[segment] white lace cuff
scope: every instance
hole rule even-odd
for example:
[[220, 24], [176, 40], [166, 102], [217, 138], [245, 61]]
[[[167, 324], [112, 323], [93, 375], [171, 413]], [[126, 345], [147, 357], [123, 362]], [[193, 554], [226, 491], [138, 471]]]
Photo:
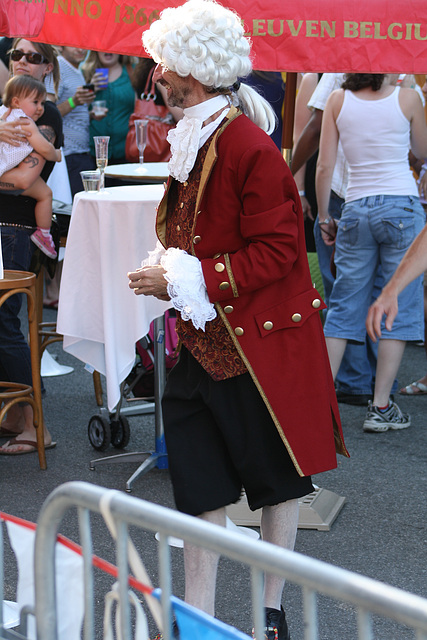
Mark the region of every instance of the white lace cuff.
[[160, 264], [161, 257], [166, 251], [164, 247], [158, 239], [156, 246], [154, 250], [148, 252], [148, 258], [144, 259], [141, 263], [141, 267], [148, 266], [152, 266]]
[[165, 278], [168, 282], [167, 289], [173, 305], [181, 314], [182, 319], [186, 321], [191, 320], [195, 328], [205, 330], [206, 322], [214, 319], [217, 315], [213, 304], [209, 301], [200, 261], [183, 250], [176, 248], [168, 248], [160, 258], [160, 264], [166, 271]]

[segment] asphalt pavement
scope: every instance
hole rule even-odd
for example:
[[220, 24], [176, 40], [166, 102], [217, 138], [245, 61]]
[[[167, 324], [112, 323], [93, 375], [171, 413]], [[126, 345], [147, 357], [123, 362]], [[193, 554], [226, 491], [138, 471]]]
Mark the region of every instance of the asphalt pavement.
[[[425, 494], [427, 474], [426, 460], [427, 442], [426, 408], [427, 396], [411, 397], [396, 396], [398, 404], [412, 415], [412, 426], [405, 430], [371, 434], [361, 431], [366, 408], [341, 404], [340, 408], [346, 442], [351, 459], [338, 458], [338, 469], [313, 477], [316, 484], [346, 498], [345, 504], [329, 531], [302, 529], [298, 531], [296, 551], [379, 580], [427, 598], [426, 551], [427, 536]], [[94, 471], [89, 470], [89, 462], [95, 458], [118, 453], [113, 447], [100, 454], [90, 445], [87, 433], [89, 418], [99, 412], [93, 390], [92, 377], [81, 362], [63, 352], [61, 343], [55, 343], [47, 349], [61, 364], [73, 367], [74, 371], [67, 375], [45, 378], [46, 395], [43, 402], [45, 420], [58, 446], [46, 452], [48, 468], [41, 472], [36, 454], [13, 457], [0, 456], [0, 510], [36, 522], [42, 502], [56, 486], [71, 480], [78, 480], [124, 491], [126, 481], [139, 464], [133, 463], [100, 466]], [[251, 621], [249, 578], [247, 570], [224, 558], [220, 563], [217, 594], [217, 617], [249, 633]], [[327, 640], [345, 640], [356, 637], [355, 616], [351, 607], [322, 597], [319, 603], [320, 638]], [[174, 504], [168, 470], [154, 468], [134, 483], [132, 495], [172, 508]], [[154, 447], [154, 415], [130, 417], [131, 437], [126, 451], [151, 451]], [[424, 348], [409, 343], [406, 348], [399, 376], [401, 387], [424, 375], [427, 365]], [[289, 583], [285, 589], [283, 602], [290, 625], [292, 640], [303, 639], [303, 621], [300, 588]], [[155, 585], [157, 575], [157, 543], [152, 534], [144, 532], [138, 534], [136, 543]], [[108, 560], [114, 561], [113, 546], [103, 526], [99, 526], [95, 519], [93, 528], [94, 552]], [[386, 640], [413, 638], [412, 632], [388, 621], [377, 620], [375, 638]], [[177, 548], [172, 551], [173, 589], [178, 598], [184, 596], [182, 549]], [[6, 547], [5, 598], [15, 600], [16, 569], [12, 554]], [[62, 524], [61, 533], [78, 540], [75, 517], [72, 513]], [[56, 311], [44, 310], [44, 320], [55, 320]], [[297, 381], [305, 386], [309, 403], [311, 380]], [[102, 595], [97, 595], [97, 606], [102, 610]], [[97, 637], [102, 638], [99, 612]], [[108, 588], [109, 582], [102, 578], [100, 582]]]

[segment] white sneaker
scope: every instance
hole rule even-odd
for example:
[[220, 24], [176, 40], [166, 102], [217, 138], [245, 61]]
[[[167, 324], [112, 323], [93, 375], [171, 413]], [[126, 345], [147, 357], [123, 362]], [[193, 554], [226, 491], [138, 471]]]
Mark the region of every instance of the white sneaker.
[[366, 432], [384, 432], [390, 429], [396, 430], [408, 428], [411, 424], [411, 419], [409, 414], [402, 411], [395, 402], [391, 402], [385, 412], [379, 411], [378, 407], [369, 402], [367, 415], [363, 425], [363, 430]]

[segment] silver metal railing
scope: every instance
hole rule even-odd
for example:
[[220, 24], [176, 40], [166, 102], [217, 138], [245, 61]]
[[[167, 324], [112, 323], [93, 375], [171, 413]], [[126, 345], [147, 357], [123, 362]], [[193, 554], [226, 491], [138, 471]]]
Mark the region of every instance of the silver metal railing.
[[128, 527], [133, 526], [159, 533], [159, 580], [162, 591], [161, 604], [165, 640], [171, 637], [171, 566], [168, 536], [173, 536], [214, 551], [250, 567], [251, 571], [253, 615], [256, 637], [263, 637], [263, 624], [262, 589], [264, 572], [275, 574], [302, 587], [304, 614], [304, 640], [319, 640], [317, 595], [321, 594], [354, 606], [357, 610], [357, 640], [373, 640], [373, 616], [378, 615], [413, 629], [415, 640], [427, 640], [427, 600], [394, 587], [328, 564], [231, 531], [152, 503], [118, 492], [81, 482], [71, 482], [60, 486], [49, 495], [40, 512], [35, 545], [36, 620], [38, 640], [58, 640], [56, 628], [54, 551], [56, 538], [61, 521], [70, 508], [78, 507], [80, 542], [83, 548], [85, 589], [85, 607], [84, 640], [91, 640], [95, 637], [94, 608], [94, 585], [92, 565], [92, 547], [89, 517], [91, 512], [101, 513], [100, 502], [108, 493], [110, 510], [117, 528], [116, 554], [119, 577], [119, 590], [122, 602], [120, 622], [123, 638], [131, 638], [130, 610], [127, 597], [128, 581]]

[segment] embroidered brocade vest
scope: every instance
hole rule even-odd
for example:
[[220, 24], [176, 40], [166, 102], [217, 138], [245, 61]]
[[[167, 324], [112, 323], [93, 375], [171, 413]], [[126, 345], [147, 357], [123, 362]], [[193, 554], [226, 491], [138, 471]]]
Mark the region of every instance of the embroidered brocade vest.
[[[233, 342], [224, 324], [218, 315], [213, 321], [206, 322], [205, 331], [195, 329], [191, 321], [183, 321], [178, 311], [176, 328], [179, 339], [212, 378], [217, 381], [229, 378], [246, 373], [247, 369], [235, 347]], [[194, 213], [203, 165], [212, 137], [211, 136], [200, 149], [194, 166], [185, 184], [173, 179], [168, 195], [166, 229], [166, 246], [181, 248], [192, 256], [192, 248], [193, 226], [196, 220]]]

